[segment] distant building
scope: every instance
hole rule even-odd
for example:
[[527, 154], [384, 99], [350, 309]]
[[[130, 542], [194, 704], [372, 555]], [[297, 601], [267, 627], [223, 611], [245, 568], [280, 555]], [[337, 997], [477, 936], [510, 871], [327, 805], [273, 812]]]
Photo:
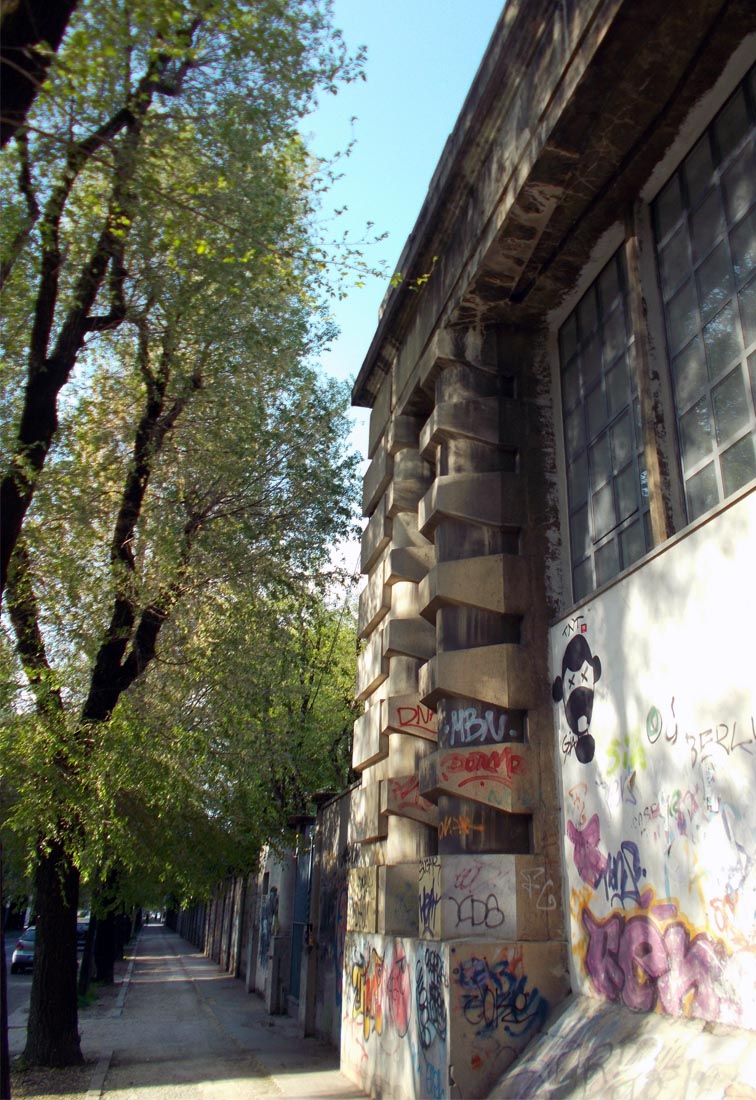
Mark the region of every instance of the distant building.
[[756, 7], [751, 0], [509, 0], [439, 166], [399, 268], [406, 279], [391, 292], [353, 393], [354, 403], [371, 407], [370, 464], [364, 483], [362, 637], [358, 694], [367, 707], [355, 730], [354, 763], [362, 782], [353, 792], [341, 862], [349, 894], [328, 901], [346, 928], [340, 988], [342, 1068], [365, 1089], [391, 1098], [482, 1097], [570, 990], [642, 1011], [694, 1016], [756, 1029], [756, 181]]

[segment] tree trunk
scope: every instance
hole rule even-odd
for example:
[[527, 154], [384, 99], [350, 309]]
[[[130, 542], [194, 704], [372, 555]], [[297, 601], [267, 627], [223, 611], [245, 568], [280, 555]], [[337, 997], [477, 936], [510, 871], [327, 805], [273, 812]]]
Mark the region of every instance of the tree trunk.
[[111, 908], [104, 917], [98, 918], [95, 942], [95, 964], [97, 981], [106, 986], [114, 983], [114, 965], [116, 950], [116, 940], [115, 915]]
[[37, 936], [26, 1048], [23, 1056], [28, 1063], [49, 1066], [79, 1065], [83, 1060], [78, 1029], [77, 987], [77, 953], [76, 932], [79, 874], [60, 845], [56, 842], [49, 851], [39, 854], [35, 878], [37, 918]]

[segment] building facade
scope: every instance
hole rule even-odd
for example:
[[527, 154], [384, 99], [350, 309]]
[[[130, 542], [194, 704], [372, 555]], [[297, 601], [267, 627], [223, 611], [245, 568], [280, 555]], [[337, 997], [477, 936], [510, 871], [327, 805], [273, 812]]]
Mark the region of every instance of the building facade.
[[756, 658], [750, 637], [756, 603], [756, 10], [750, 0], [689, 0], [662, 5], [641, 0], [509, 0], [502, 15], [399, 266], [406, 280], [390, 291], [352, 399], [372, 409], [362, 548], [361, 653], [357, 690], [366, 707], [355, 728], [353, 764], [362, 777], [349, 802], [341, 1019], [341, 1067], [367, 1092], [397, 1098], [484, 1096], [570, 991], [642, 1010], [756, 1027]]

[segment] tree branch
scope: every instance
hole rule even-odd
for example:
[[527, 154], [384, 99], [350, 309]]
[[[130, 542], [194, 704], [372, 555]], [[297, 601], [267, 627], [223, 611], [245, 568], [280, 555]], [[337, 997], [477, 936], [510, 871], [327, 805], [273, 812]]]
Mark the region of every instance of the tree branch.
[[9, 571], [7, 608], [16, 639], [17, 649], [36, 700], [38, 711], [44, 715], [57, 715], [63, 712], [63, 701], [47, 656], [46, 647], [39, 623], [39, 608], [33, 587], [31, 561], [27, 548], [23, 542], [18, 542]]

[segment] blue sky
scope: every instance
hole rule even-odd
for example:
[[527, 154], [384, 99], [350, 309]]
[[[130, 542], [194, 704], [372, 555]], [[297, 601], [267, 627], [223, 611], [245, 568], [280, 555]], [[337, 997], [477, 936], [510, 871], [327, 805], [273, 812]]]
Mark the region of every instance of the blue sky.
[[[384, 259], [392, 271], [417, 218], [446, 139], [450, 134], [503, 7], [503, 0], [334, 0], [335, 20], [350, 47], [367, 46], [366, 82], [359, 81], [326, 98], [304, 128], [312, 134], [311, 146], [321, 155], [330, 154], [356, 138], [352, 155], [343, 161], [344, 177], [332, 194], [326, 209], [347, 205], [348, 211], [335, 220], [338, 231], [349, 228], [350, 236], [361, 237], [366, 222], [374, 222], [374, 232], [388, 231], [388, 239], [366, 253], [370, 263]], [[345, 301], [334, 303], [333, 312], [342, 334], [322, 360], [325, 371], [338, 377], [353, 379], [359, 371], [373, 336], [386, 282], [370, 278], [363, 289], [354, 289]], [[366, 411], [356, 409], [354, 441], [364, 454]]]

